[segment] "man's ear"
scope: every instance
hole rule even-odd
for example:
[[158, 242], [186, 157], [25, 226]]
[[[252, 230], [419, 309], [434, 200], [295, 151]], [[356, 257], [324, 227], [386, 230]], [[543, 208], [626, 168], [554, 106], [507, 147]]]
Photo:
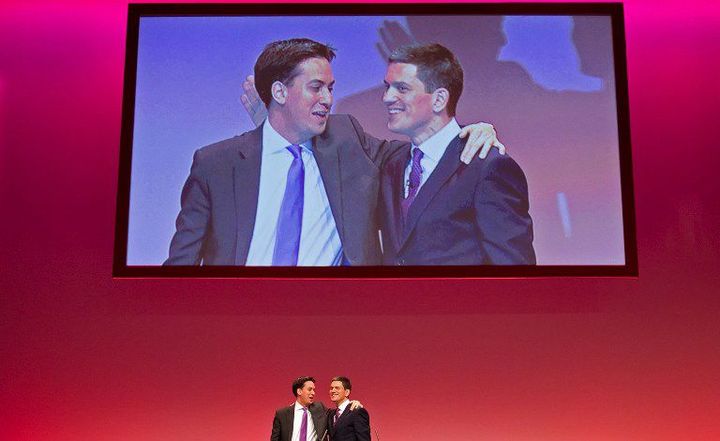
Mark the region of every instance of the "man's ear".
[[284, 105], [287, 98], [287, 88], [283, 83], [279, 81], [275, 81], [271, 87], [271, 95], [273, 99], [279, 104]]
[[433, 92], [432, 103], [432, 108], [434, 113], [440, 113], [445, 110], [448, 104], [450, 95], [448, 90], [445, 88], [438, 88]]

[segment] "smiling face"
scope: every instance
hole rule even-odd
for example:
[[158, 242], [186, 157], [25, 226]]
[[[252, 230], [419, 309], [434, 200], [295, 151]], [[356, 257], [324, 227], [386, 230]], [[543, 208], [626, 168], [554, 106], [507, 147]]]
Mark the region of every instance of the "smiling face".
[[303, 383], [303, 387], [296, 390], [297, 398], [297, 402], [306, 407], [314, 402], [315, 390], [315, 383], [311, 381], [307, 381]]
[[323, 58], [311, 58], [305, 60], [298, 65], [295, 76], [284, 84], [277, 82], [273, 85], [273, 95], [280, 107], [279, 114], [282, 120], [276, 128], [290, 141], [294, 143], [304, 142], [317, 135], [323, 133], [333, 101], [332, 93], [335, 82], [329, 61]]
[[388, 110], [388, 121], [387, 126], [392, 132], [404, 134], [411, 138], [422, 132], [431, 122], [434, 116], [433, 107], [433, 93], [427, 93], [424, 85], [417, 75], [417, 65], [402, 63], [389, 63], [384, 82], [386, 90], [383, 96], [383, 101]]
[[350, 389], [345, 389], [341, 381], [332, 381], [330, 387], [329, 393], [331, 401], [337, 405], [341, 404], [348, 397], [350, 393]]

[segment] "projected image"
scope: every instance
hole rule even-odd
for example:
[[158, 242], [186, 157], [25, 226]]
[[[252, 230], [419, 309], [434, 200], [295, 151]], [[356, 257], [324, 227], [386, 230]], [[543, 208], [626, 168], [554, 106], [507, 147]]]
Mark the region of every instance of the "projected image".
[[182, 17], [140, 17], [139, 22], [127, 233], [126, 266], [351, 267], [376, 266], [545, 266], [624, 265], [626, 261], [611, 16], [503, 15], [449, 16], [410, 15], [404, 16]]

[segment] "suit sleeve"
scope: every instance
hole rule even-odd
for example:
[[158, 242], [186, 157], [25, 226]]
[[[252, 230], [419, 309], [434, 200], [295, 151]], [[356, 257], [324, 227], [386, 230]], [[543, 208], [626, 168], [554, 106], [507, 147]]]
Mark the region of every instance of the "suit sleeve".
[[279, 411], [276, 411], [273, 421], [272, 430], [270, 438], [270, 441], [280, 441], [281, 424], [279, 415]]
[[354, 426], [355, 430], [356, 438], [359, 441], [370, 441], [371, 439], [369, 416], [368, 412], [363, 408], [359, 408], [352, 412], [358, 412], [355, 416]]
[[317, 414], [313, 413], [313, 419], [317, 415], [318, 424], [315, 425], [317, 436], [320, 441], [323, 441], [321, 437], [324, 435], [328, 428], [328, 417], [327, 419], [328, 410], [322, 402], [315, 402], [313, 406], [316, 406], [317, 410], [316, 409]]
[[163, 265], [200, 265], [202, 258], [202, 249], [210, 218], [210, 202], [207, 182], [203, 175], [199, 152], [195, 152], [190, 174], [184, 185], [181, 196], [181, 208], [176, 221], [176, 231], [170, 243], [169, 256]]
[[532, 221], [529, 214], [528, 187], [525, 176], [518, 164], [508, 156], [497, 156], [493, 157], [485, 166], [475, 191], [475, 208], [476, 224], [480, 232], [482, 245], [492, 265], [534, 265], [536, 261], [533, 245], [533, 236]]
[[358, 121], [352, 115], [348, 115], [352, 125], [368, 156], [377, 167], [382, 167], [386, 160], [391, 157], [396, 152], [404, 147], [409, 146], [408, 142], [393, 140], [380, 140], [365, 132], [363, 128]]

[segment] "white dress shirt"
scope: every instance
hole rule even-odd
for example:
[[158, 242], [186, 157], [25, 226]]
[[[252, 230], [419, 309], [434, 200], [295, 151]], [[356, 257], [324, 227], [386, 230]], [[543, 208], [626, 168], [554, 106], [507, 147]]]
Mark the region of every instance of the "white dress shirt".
[[293, 429], [291, 439], [291, 441], [317, 441], [318, 437], [316, 432], [310, 411], [308, 409], [307, 412], [308, 425], [307, 428], [307, 440], [300, 440], [300, 434], [301, 426], [303, 415], [303, 407], [297, 402], [295, 402], [294, 408]]
[[[262, 151], [258, 203], [253, 233], [246, 262], [247, 266], [271, 266], [277, 234], [277, 224], [287, 181], [287, 174], [294, 155], [286, 148], [292, 144], [281, 136], [266, 119], [263, 124], [262, 143]], [[342, 258], [342, 246], [334, 218], [331, 211], [327, 195], [313, 151], [312, 139], [302, 143], [302, 158], [305, 172], [304, 181], [304, 203], [298, 259], [298, 266], [333, 266], [340, 265]]]
[[[438, 164], [449, 144], [462, 131], [454, 117], [452, 120], [436, 133], [418, 146], [412, 145], [411, 152], [418, 148], [423, 152], [423, 157], [420, 162], [422, 170], [421, 181], [418, 191], [418, 193]], [[405, 190], [405, 197], [407, 197], [409, 186], [409, 178], [412, 167], [412, 161], [411, 159], [406, 167], [404, 176]]]

